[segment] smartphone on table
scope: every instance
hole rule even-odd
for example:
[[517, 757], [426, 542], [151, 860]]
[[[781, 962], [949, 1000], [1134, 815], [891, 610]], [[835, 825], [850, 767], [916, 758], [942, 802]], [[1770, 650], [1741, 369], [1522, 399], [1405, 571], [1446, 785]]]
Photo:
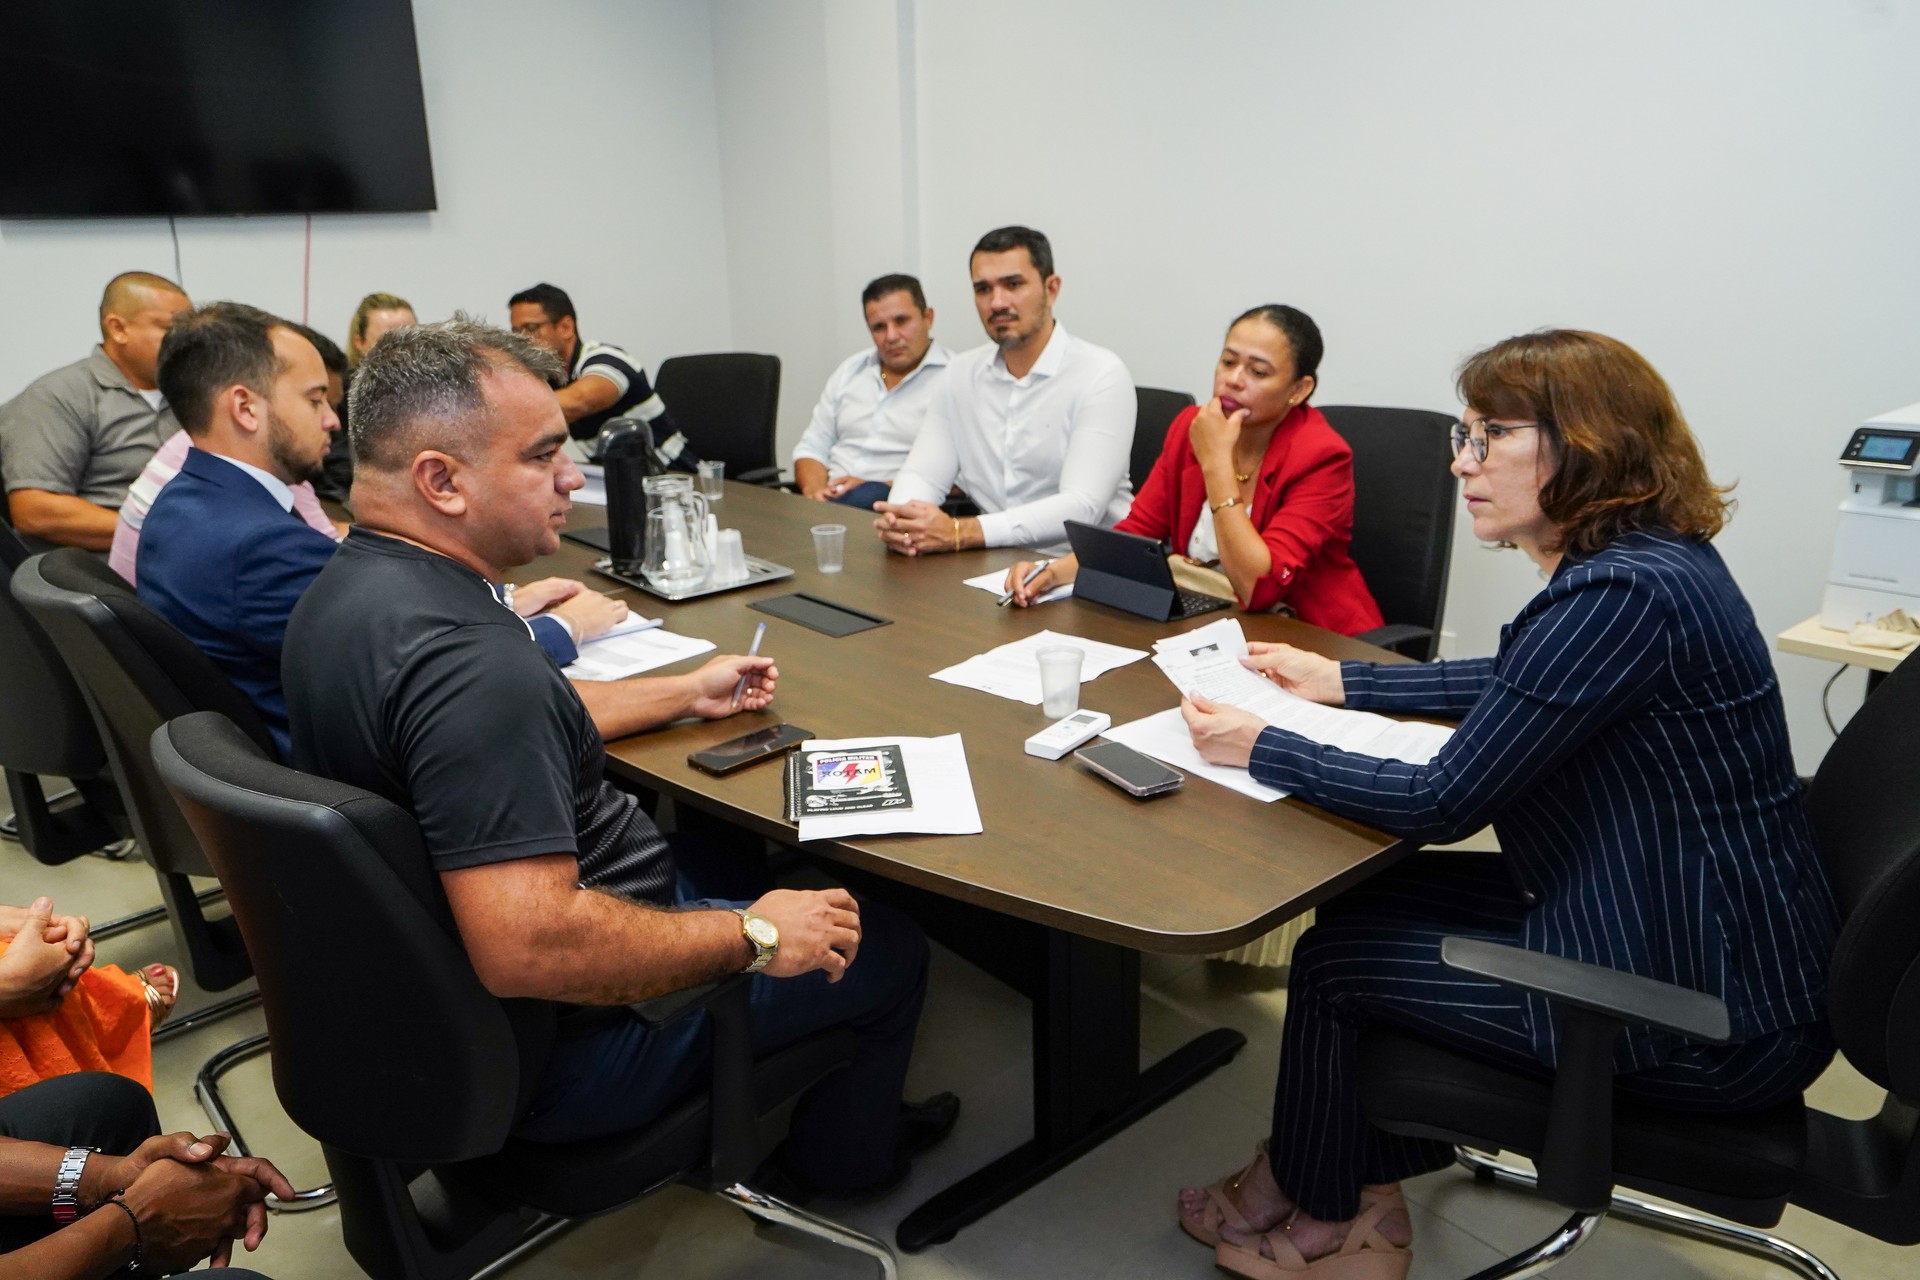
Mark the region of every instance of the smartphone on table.
[[1097, 774], [1133, 796], [1144, 798], [1176, 790], [1185, 782], [1185, 775], [1121, 743], [1115, 742], [1103, 742], [1075, 751], [1075, 758]]
[[752, 732], [688, 755], [689, 764], [713, 775], [723, 776], [774, 757], [794, 748], [813, 735], [811, 730], [783, 723]]

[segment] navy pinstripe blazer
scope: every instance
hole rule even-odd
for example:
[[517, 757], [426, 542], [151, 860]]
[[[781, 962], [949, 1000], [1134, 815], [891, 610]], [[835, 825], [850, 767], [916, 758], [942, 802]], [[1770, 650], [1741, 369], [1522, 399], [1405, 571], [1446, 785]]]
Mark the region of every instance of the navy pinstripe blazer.
[[[1252, 752], [1252, 774], [1331, 810], [1416, 841], [1449, 843], [1492, 822], [1519, 890], [1531, 899], [1521, 945], [1713, 993], [1728, 1003], [1735, 1041], [1824, 1018], [1826, 965], [1836, 936], [1836, 907], [1804, 811], [1775, 674], [1749, 606], [1713, 547], [1665, 530], [1626, 534], [1589, 560], [1564, 560], [1548, 584], [1503, 631], [1497, 657], [1412, 665], [1342, 664], [1349, 707], [1463, 719], [1454, 737], [1429, 764], [1411, 765], [1334, 750], [1270, 727]], [[1617, 1061], [1622, 1071], [1651, 1067], [1672, 1045], [1664, 1033], [1629, 1032]], [[1529, 1002], [1530, 1037], [1542, 1061], [1553, 1062], [1555, 1039], [1543, 1000]]]

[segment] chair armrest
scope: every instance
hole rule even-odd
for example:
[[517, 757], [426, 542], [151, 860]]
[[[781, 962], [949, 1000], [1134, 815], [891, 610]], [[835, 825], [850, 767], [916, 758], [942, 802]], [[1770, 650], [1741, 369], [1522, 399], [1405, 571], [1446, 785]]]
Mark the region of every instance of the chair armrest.
[[729, 477], [737, 482], [778, 488], [781, 478], [781, 469], [775, 466], [769, 467], [757, 468]]
[[[1411, 656], [1424, 658], [1430, 650], [1434, 633], [1431, 629], [1405, 624], [1390, 624], [1353, 636], [1357, 640]], [[1402, 646], [1417, 645], [1411, 652]]]
[[1730, 1035], [1730, 1017], [1724, 1002], [1716, 997], [1652, 979], [1562, 957], [1478, 939], [1450, 937], [1443, 940], [1441, 954], [1446, 966], [1545, 996], [1554, 1003], [1594, 1012], [1622, 1022], [1642, 1024], [1709, 1043], [1726, 1043]]
[[694, 1012], [706, 1009], [729, 994], [732, 987], [745, 985], [748, 975], [736, 974], [715, 981], [674, 992], [645, 1001], [632, 1003], [629, 1007], [635, 1016], [650, 1029], [658, 1029]]

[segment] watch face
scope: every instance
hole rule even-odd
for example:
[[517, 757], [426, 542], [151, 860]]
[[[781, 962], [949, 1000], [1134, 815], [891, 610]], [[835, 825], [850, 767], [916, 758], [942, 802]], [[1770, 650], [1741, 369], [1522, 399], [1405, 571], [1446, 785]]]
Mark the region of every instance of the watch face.
[[778, 945], [778, 929], [772, 922], [760, 917], [749, 917], [745, 923], [746, 933], [758, 946], [771, 947]]

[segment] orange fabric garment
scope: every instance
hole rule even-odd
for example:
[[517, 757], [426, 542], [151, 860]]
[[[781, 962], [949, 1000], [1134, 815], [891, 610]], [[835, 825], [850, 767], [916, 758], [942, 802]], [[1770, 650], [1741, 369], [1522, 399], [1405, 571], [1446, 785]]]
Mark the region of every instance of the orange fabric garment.
[[49, 1013], [0, 1020], [0, 1097], [48, 1078], [84, 1071], [105, 1071], [131, 1078], [152, 1090], [152, 1050], [148, 1007], [141, 978], [110, 965], [90, 967], [59, 1007]]

